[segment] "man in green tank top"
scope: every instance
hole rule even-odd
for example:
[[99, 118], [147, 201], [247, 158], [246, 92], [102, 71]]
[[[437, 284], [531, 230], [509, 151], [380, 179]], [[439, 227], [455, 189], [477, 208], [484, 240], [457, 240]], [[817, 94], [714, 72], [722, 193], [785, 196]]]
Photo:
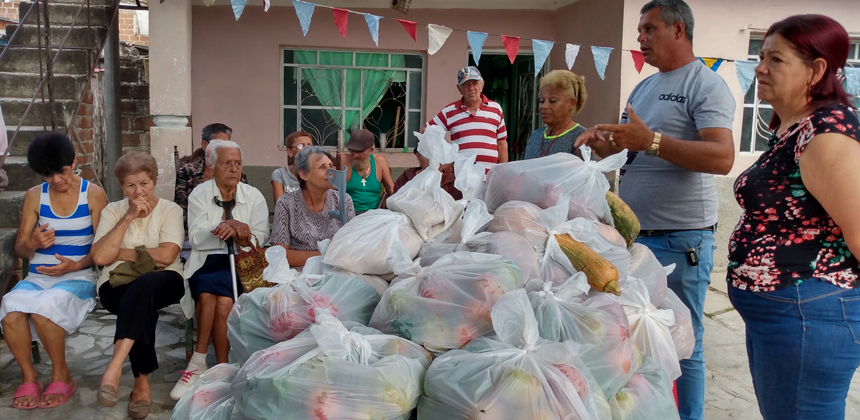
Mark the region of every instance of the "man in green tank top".
[[372, 133], [364, 129], [359, 129], [352, 132], [347, 147], [349, 154], [341, 156], [341, 167], [347, 167], [347, 192], [352, 198], [356, 214], [360, 214], [372, 209], [379, 208], [383, 198], [383, 192], [387, 196], [393, 192], [394, 183], [391, 175], [391, 171], [388, 163], [384, 156], [378, 155], [373, 155], [375, 138]]

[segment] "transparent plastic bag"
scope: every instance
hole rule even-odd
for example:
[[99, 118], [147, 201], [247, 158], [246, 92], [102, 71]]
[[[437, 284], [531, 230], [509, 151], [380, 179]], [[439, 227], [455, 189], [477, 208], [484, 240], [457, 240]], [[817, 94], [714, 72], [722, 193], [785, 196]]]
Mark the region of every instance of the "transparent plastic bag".
[[607, 399], [577, 358], [577, 345], [572, 342], [559, 343], [539, 338], [537, 322], [524, 290], [517, 290], [504, 295], [492, 309], [493, 326], [498, 339], [477, 338], [461, 350], [452, 350], [435, 359], [426, 375], [424, 392], [418, 404], [418, 420], [443, 419], [449, 420], [494, 419], [596, 420], [606, 418], [609, 413]]
[[456, 252], [444, 256], [416, 276], [396, 282], [385, 292], [370, 321], [370, 326], [386, 333], [396, 334], [421, 345], [436, 354], [452, 349], [460, 348], [474, 338], [489, 334], [493, 331], [490, 316], [491, 308], [503, 294], [522, 287], [522, 275], [515, 263], [498, 255], [463, 252]]
[[540, 279], [540, 266], [538, 261], [537, 254], [529, 241], [522, 236], [516, 233], [504, 232], [486, 233], [486, 232], [471, 239], [466, 243], [469, 251], [499, 255], [510, 259], [515, 262], [522, 272], [524, 283], [536, 279]]
[[667, 275], [666, 270], [648, 247], [639, 243], [634, 243], [629, 249], [632, 256], [630, 267], [629, 275], [643, 281], [648, 289], [650, 301], [653, 305], [658, 306], [662, 303], [666, 296], [668, 288], [667, 283]]
[[[571, 340], [580, 345], [580, 358], [599, 385], [605, 395], [613, 395], [627, 382], [641, 362], [641, 353], [632, 345], [627, 316], [620, 304], [605, 299], [601, 300], [580, 302], [572, 298], [580, 294], [576, 286], [569, 285], [553, 286], [551, 282], [542, 282], [541, 290], [528, 293], [538, 324], [541, 338], [561, 342]], [[581, 272], [576, 276], [585, 276]]]
[[470, 250], [465, 244], [470, 241], [477, 235], [484, 230], [493, 218], [488, 212], [485, 204], [482, 200], [474, 199], [468, 203], [461, 219], [450, 228], [448, 232], [438, 236], [422, 245], [419, 255], [421, 259], [420, 264], [423, 267], [427, 267], [443, 256], [454, 252]]
[[389, 282], [377, 275], [352, 273], [324, 263], [323, 259], [331, 242], [330, 238], [325, 240], [318, 242], [318, 249], [321, 255], [312, 257], [307, 260], [302, 272], [306, 276], [333, 274], [347, 274], [358, 277], [377, 291], [380, 297], [389, 286]]
[[412, 265], [424, 241], [413, 226], [409, 218], [405, 215], [387, 210], [371, 210], [354, 218], [340, 229], [332, 239], [323, 259], [325, 264], [350, 272], [362, 274], [384, 274], [395, 273]]
[[569, 195], [566, 204], [569, 208], [569, 218], [586, 217], [614, 226], [613, 218], [604, 194], [610, 189], [610, 184], [603, 173], [620, 169], [627, 159], [627, 149], [600, 161], [592, 160], [591, 148], [583, 146], [581, 150], [584, 160], [567, 153], [560, 153], [536, 159], [511, 162], [494, 166], [487, 175], [485, 201], [491, 212], [495, 212], [498, 207], [509, 201], [525, 201], [546, 208], [556, 205], [560, 197], [564, 194]]
[[673, 311], [676, 322], [669, 327], [679, 360], [689, 359], [693, 353], [696, 341], [692, 322], [690, 310], [672, 290], [669, 290], [662, 304], [657, 307], [660, 309], [669, 309]]
[[277, 284], [289, 283], [299, 275], [295, 269], [291, 269], [287, 260], [287, 253], [286, 249], [280, 246], [271, 246], [265, 250], [265, 257], [269, 266], [264, 268], [263, 275], [264, 280]]
[[236, 402], [233, 420], [269, 418], [322, 419], [364, 420], [373, 418], [407, 420], [421, 393], [425, 371], [430, 363], [430, 355], [419, 346], [399, 337], [383, 334], [373, 329], [360, 326], [347, 327], [322, 309], [317, 314], [316, 323], [307, 330], [292, 339], [254, 353], [233, 379], [232, 389]]
[[257, 290], [242, 295], [232, 309], [227, 321], [232, 357], [242, 365], [255, 352], [291, 338], [312, 324], [317, 310], [326, 309], [333, 315], [344, 321], [353, 321], [366, 325], [381, 297], [375, 289], [354, 275], [342, 274], [329, 274], [322, 276], [303, 276], [291, 282], [271, 288]]
[[642, 364], [622, 389], [609, 400], [612, 411], [612, 420], [669, 420], [680, 419], [679, 413], [675, 404], [672, 383], [666, 376], [665, 372], [649, 357], [645, 356]]
[[234, 364], [219, 364], [204, 372], [175, 405], [171, 415], [171, 420], [230, 420], [235, 402], [231, 389], [232, 381], [239, 370], [239, 366]]

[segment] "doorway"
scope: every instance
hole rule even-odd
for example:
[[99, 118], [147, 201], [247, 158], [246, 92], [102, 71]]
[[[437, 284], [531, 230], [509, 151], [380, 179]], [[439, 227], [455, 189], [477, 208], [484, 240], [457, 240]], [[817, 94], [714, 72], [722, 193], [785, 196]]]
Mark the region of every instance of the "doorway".
[[[536, 78], [534, 71], [534, 55], [519, 54], [512, 65], [506, 53], [485, 53], [481, 55], [480, 65], [477, 66], [485, 82], [483, 93], [490, 99], [499, 103], [503, 110], [508, 135], [509, 161], [519, 160], [523, 157], [528, 138], [533, 131], [542, 125], [537, 104], [537, 94], [540, 77]], [[469, 53], [469, 65], [475, 66], [474, 57]], [[545, 63], [539, 77], [545, 74], [549, 63]]]

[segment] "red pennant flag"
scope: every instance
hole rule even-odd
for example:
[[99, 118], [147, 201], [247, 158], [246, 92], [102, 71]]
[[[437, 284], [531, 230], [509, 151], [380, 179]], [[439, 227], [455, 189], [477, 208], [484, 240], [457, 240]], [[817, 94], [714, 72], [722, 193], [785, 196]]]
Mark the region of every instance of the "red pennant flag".
[[631, 52], [635, 67], [638, 73], [641, 73], [641, 71], [644, 65], [644, 57], [641, 51], [637, 51], [633, 50]]
[[519, 47], [520, 37], [501, 35], [505, 49], [510, 61], [512, 65], [516, 58], [518, 51]]
[[346, 33], [347, 27], [349, 10], [337, 8], [332, 8], [334, 20], [342, 37], [346, 37]]
[[395, 19], [399, 22], [400, 22], [409, 35], [413, 38], [413, 40], [417, 42], [417, 35], [416, 37], [417, 26], [416, 22], [405, 20], [399, 19]]

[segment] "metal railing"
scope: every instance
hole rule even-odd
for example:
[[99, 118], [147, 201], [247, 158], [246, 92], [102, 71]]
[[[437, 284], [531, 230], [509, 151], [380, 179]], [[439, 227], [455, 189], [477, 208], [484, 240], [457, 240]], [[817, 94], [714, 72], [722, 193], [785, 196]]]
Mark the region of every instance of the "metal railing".
[[[43, 129], [47, 130], [48, 125], [46, 107], [50, 108], [51, 128], [55, 130], [57, 126], [55, 101], [53, 95], [53, 67], [62, 51], [72, 31], [76, 26], [81, 14], [86, 10], [86, 29], [93, 30], [91, 9], [89, 0], [82, 2], [55, 53], [52, 50], [48, 4], [48, 0], [33, 0], [31, 6], [20, 20], [16, 29], [9, 38], [0, 55], [0, 63], [2, 63], [8, 52], [15, 47], [33, 47], [29, 45], [15, 45], [14, 41], [25, 26], [26, 22], [32, 11], [36, 9], [36, 20], [40, 76], [40, 81], [12, 136], [7, 143], [6, 151], [0, 159], [0, 169], [4, 166], [7, 158], [18, 135], [37, 98], [41, 95]], [[66, 135], [70, 137], [75, 126], [74, 118], [84, 99], [88, 90], [102, 51], [107, 40], [107, 34], [101, 39], [95, 39], [97, 48], [89, 47], [84, 48], [88, 51], [88, 72], [86, 76], [86, 81], [74, 109], [75, 113], [68, 125]], [[120, 8], [120, 1], [116, 0], [105, 34], [109, 33], [112, 25], [118, 25], [118, 15]], [[88, 154], [84, 153], [85, 159], [95, 173], [96, 169], [90, 160]], [[44, 88], [47, 84], [48, 99], [46, 104]], [[84, 150], [81, 140], [75, 137], [79, 147]], [[42, 60], [44, 49], [46, 58], [44, 64]], [[41, 46], [44, 37], [45, 47]], [[45, 24], [43, 29], [42, 20]]]

